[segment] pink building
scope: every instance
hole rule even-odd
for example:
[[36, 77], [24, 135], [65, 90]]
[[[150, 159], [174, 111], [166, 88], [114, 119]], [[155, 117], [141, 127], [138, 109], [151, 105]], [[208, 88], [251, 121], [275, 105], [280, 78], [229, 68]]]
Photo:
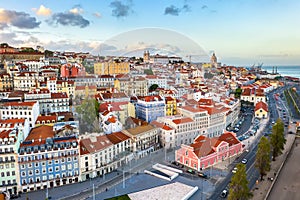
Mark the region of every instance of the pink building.
[[229, 132], [224, 132], [220, 137], [209, 138], [202, 135], [199, 136], [195, 139], [193, 144], [189, 145], [181, 145], [181, 148], [175, 152], [175, 158], [177, 162], [182, 164], [188, 167], [199, 171], [214, 165], [227, 159], [233, 156], [237, 155], [241, 153], [243, 149], [242, 144], [237, 138], [235, 133]]

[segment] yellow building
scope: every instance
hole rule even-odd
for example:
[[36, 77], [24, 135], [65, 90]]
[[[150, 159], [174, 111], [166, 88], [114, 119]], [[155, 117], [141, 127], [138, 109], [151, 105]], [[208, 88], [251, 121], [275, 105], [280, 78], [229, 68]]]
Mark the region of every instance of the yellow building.
[[127, 95], [131, 96], [135, 95], [136, 96], [147, 96], [148, 94], [148, 81], [143, 77], [134, 77], [130, 78], [129, 76], [124, 76], [120, 77], [116, 77], [115, 81], [114, 82], [114, 87], [117, 91], [126, 93]]
[[84, 86], [76, 86], [75, 93], [75, 98], [85, 99], [86, 98], [91, 97], [89, 98], [94, 98], [97, 92], [97, 87], [94, 85], [88, 85]]
[[168, 96], [169, 97], [165, 97], [165, 101], [166, 107], [165, 106], [166, 112], [166, 116], [170, 116], [178, 114], [177, 113], [177, 105], [176, 98], [175, 98]]
[[211, 68], [212, 66], [212, 64], [210, 63], [202, 63], [202, 67], [205, 68]]
[[56, 82], [57, 92], [61, 92], [61, 93], [65, 92], [69, 97], [71, 99], [73, 99], [75, 96], [75, 82], [70, 80], [57, 80]]
[[101, 75], [110, 75], [121, 74], [125, 74], [129, 73], [130, 69], [129, 62], [123, 62], [110, 61], [106, 62], [99, 62], [94, 64], [94, 74]]
[[1, 74], [0, 75], [0, 91], [9, 91], [13, 89], [13, 79], [9, 74], [5, 73]]
[[263, 118], [267, 118], [268, 116], [268, 108], [267, 104], [261, 101], [257, 103], [256, 102], [255, 109], [255, 117], [262, 119]]

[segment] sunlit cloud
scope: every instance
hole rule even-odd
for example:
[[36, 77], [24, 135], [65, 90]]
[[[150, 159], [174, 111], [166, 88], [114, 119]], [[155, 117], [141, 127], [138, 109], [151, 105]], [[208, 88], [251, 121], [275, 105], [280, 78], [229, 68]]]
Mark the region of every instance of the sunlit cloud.
[[44, 5], [40, 5], [40, 6], [39, 8], [35, 8], [31, 9], [36, 12], [35, 13], [38, 15], [45, 16], [49, 16], [53, 13], [52, 12], [50, 8], [46, 8]]

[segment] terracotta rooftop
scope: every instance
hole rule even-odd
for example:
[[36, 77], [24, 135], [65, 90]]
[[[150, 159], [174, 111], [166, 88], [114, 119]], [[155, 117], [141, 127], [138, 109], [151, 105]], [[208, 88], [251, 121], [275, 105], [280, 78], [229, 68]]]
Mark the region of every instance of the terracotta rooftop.
[[28, 107], [27, 106], [31, 107], [35, 105], [37, 102], [35, 101], [31, 101], [33, 102], [7, 102], [2, 105], [7, 106], [17, 106], [26, 107], [24, 106]]
[[106, 135], [109, 140], [114, 144], [117, 144], [129, 139], [130, 137], [125, 134], [121, 132], [113, 132], [115, 133], [108, 134]]
[[80, 154], [83, 155], [85, 154], [97, 152], [102, 150], [108, 148], [108, 147], [113, 145], [113, 143], [108, 139], [107, 135], [103, 135], [99, 136], [91, 136], [90, 138], [82, 139], [80, 142]]
[[256, 111], [260, 109], [262, 109], [268, 112], [268, 105], [262, 101], [261, 101], [257, 103], [256, 103], [255, 107], [255, 111]]
[[50, 123], [52, 123], [53, 119], [56, 123], [58, 118], [56, 115], [48, 115], [46, 116], [38, 116], [37, 121], [36, 119], [36, 124], [39, 120], [39, 122], [45, 121], [46, 123], [49, 119]]
[[26, 141], [32, 140], [45, 139], [49, 137], [52, 138], [54, 137], [55, 133], [52, 126], [42, 125], [37, 127], [36, 127], [32, 129], [31, 130], [28, 136], [25, 140]]
[[15, 127], [15, 125], [19, 125], [20, 124], [24, 125], [25, 121], [24, 117], [23, 119], [10, 119], [0, 120], [0, 128], [8, 128], [12, 127], [11, 128]]
[[145, 125], [143, 126], [139, 126], [135, 128], [131, 128], [124, 131], [126, 131], [132, 135], [134, 136], [145, 133], [146, 132], [150, 131], [154, 129], [155, 129], [155, 127], [151, 125]]
[[183, 118], [185, 117], [177, 119], [171, 120], [174, 122], [172, 123], [178, 124], [182, 124], [187, 123], [194, 122], [194, 120], [190, 118], [187, 117]]

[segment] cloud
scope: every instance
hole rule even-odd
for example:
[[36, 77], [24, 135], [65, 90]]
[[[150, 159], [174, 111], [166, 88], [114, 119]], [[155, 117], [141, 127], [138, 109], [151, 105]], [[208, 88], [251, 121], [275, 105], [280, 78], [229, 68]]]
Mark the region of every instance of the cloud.
[[204, 5], [200, 8], [203, 9], [207, 9], [209, 7], [206, 5]]
[[165, 12], [164, 13], [165, 15], [169, 15], [178, 16], [181, 10], [173, 5], [170, 6], [165, 8]]
[[40, 7], [38, 8], [34, 8], [31, 10], [36, 11], [34, 12], [38, 15], [44, 16], [48, 16], [51, 15], [52, 12], [50, 8], [46, 8], [44, 5], [40, 5]]
[[70, 12], [65, 12], [67, 13], [56, 13], [52, 15], [50, 19], [46, 20], [47, 23], [51, 25], [60, 25], [58, 24], [65, 26], [77, 26], [81, 28], [83, 28], [87, 27], [90, 23], [89, 21], [85, 19], [79, 14], [75, 14]]
[[171, 5], [165, 8], [164, 14], [166, 15], [170, 15], [177, 16], [182, 12], [190, 12], [191, 10], [190, 6], [186, 3], [185, 3], [182, 8], [177, 7], [173, 5]]
[[36, 18], [35, 17], [31, 17], [28, 13], [22, 12], [16, 12], [18, 11], [0, 9], [0, 23], [3, 24], [14, 26], [21, 29], [29, 29], [38, 28], [41, 22], [38, 22]]
[[191, 7], [187, 4], [185, 4], [184, 6], [183, 4], [182, 11], [186, 12], [190, 12], [191, 11]]
[[84, 10], [83, 10], [81, 5], [74, 5], [76, 6], [72, 6], [74, 7], [68, 11], [71, 13], [76, 14], [80, 14], [84, 13]]
[[23, 40], [21, 40], [17, 39], [17, 34], [15, 33], [11, 33], [11, 32], [9, 33], [0, 33], [0, 37], [3, 42], [4, 40], [6, 44], [7, 43], [12, 46], [14, 45], [18, 46], [23, 44]]
[[3, 30], [9, 26], [5, 23], [0, 23], [0, 30]]
[[110, 3], [110, 7], [114, 8], [112, 10], [112, 16], [119, 18], [122, 17], [126, 17], [132, 12], [131, 8], [131, 4], [132, 3], [124, 4], [120, 1], [118, 0], [116, 0]]
[[93, 12], [93, 16], [98, 17], [96, 18], [101, 18], [102, 16], [99, 12], [95, 12], [94, 14]]

